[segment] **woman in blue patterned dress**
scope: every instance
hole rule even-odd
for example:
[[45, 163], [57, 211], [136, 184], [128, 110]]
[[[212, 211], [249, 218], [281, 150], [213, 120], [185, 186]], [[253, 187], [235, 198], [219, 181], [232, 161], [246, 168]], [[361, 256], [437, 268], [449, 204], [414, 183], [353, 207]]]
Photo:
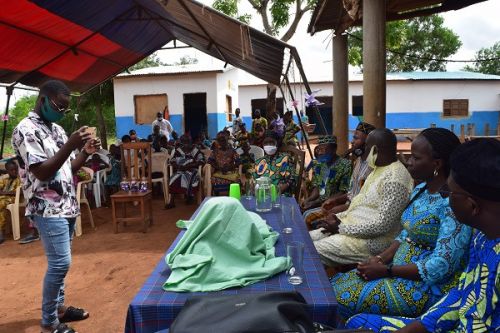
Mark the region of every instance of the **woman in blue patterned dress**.
[[500, 328], [500, 226], [498, 219], [500, 212], [500, 142], [494, 139], [476, 139], [459, 146], [451, 157], [451, 174], [448, 181], [450, 205], [458, 220], [475, 229], [469, 252], [469, 263], [457, 286], [452, 289], [437, 303], [418, 318], [393, 317], [370, 314], [359, 314], [348, 320], [347, 327], [352, 328], [361, 328], [370, 329], [375, 332], [391, 332], [396, 330], [400, 333], [453, 332], [498, 332]]
[[471, 229], [457, 221], [450, 207], [448, 198], [440, 196], [439, 192], [446, 183], [449, 172], [449, 158], [452, 152], [460, 143], [457, 137], [448, 130], [440, 128], [431, 128], [423, 131], [412, 143], [412, 155], [408, 162], [408, 170], [414, 179], [423, 182], [415, 188], [410, 202], [401, 217], [403, 230], [390, 247], [385, 251], [363, 263], [358, 264], [357, 269], [334, 276], [331, 282], [337, 297], [340, 315], [346, 319], [358, 313], [366, 313], [416, 317], [434, 305], [450, 288], [456, 285], [461, 272], [464, 268], [471, 235]]

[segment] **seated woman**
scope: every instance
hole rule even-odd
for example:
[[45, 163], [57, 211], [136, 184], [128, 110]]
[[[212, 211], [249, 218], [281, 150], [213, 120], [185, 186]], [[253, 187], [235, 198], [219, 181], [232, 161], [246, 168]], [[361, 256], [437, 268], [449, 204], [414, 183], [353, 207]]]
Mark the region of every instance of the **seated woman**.
[[241, 183], [241, 179], [238, 168], [240, 164], [239, 156], [233, 148], [229, 145], [228, 140], [224, 132], [219, 132], [216, 137], [216, 141], [210, 157], [208, 161], [212, 168], [211, 178], [212, 190], [215, 194], [222, 192], [228, 192], [230, 183]]
[[85, 166], [91, 168], [94, 172], [95, 173], [101, 170], [105, 169], [109, 167], [109, 164], [105, 161], [103, 159], [101, 155], [97, 153], [95, 153], [85, 162]]
[[358, 313], [366, 313], [414, 317], [424, 312], [437, 302], [446, 292], [456, 284], [466, 261], [471, 234], [471, 228], [458, 222], [449, 206], [449, 197], [442, 197], [439, 192], [445, 185], [450, 171], [449, 158], [454, 149], [460, 145], [460, 141], [451, 131], [440, 128], [430, 128], [425, 130], [413, 141], [411, 149], [412, 155], [409, 160], [408, 169], [413, 178], [423, 182], [415, 188], [410, 201], [400, 218], [404, 229], [388, 249], [358, 265], [356, 269], [346, 273], [340, 273], [332, 278], [331, 283], [336, 295], [341, 316], [346, 319]]
[[265, 133], [265, 128], [263, 127], [259, 124], [258, 123], [255, 127], [254, 133], [252, 133], [251, 138], [251, 144], [259, 147], [263, 148], [263, 142], [266, 137]]
[[[302, 211], [307, 211], [320, 206], [324, 201], [334, 195], [338, 194], [347, 193], [349, 187], [349, 183], [351, 175], [351, 163], [346, 159], [340, 157], [336, 154], [337, 150], [337, 139], [333, 136], [327, 136], [320, 138], [318, 146], [315, 149], [315, 155], [316, 159], [312, 163], [313, 174], [312, 181], [312, 189], [307, 197], [301, 205]], [[307, 212], [304, 215], [306, 218]]]
[[121, 152], [119, 147], [113, 144], [109, 148], [109, 163], [111, 167], [111, 171], [108, 174], [106, 178], [105, 185], [108, 189], [107, 193], [113, 194], [118, 191], [121, 180]]
[[279, 186], [279, 189], [282, 194], [290, 195], [293, 193], [296, 182], [296, 177], [294, 165], [290, 161], [290, 157], [287, 153], [278, 152], [277, 141], [273, 136], [267, 136], [263, 142], [263, 148], [265, 152], [264, 157], [260, 158], [255, 161], [255, 168], [252, 175], [254, 180], [261, 177], [267, 177], [271, 179], [272, 184]]
[[[196, 147], [192, 143], [191, 137], [187, 135], [182, 135], [180, 138], [180, 147], [176, 148], [170, 162], [173, 168], [173, 172], [168, 185], [170, 194], [182, 194], [186, 195], [186, 201], [190, 203], [199, 189], [200, 177], [198, 170], [198, 166], [205, 164], [204, 154]], [[174, 196], [170, 195], [170, 202], [165, 206], [168, 209], [175, 207]]]
[[247, 141], [246, 143], [243, 144], [241, 148], [243, 152], [241, 153], [240, 158], [240, 162], [241, 160], [243, 174], [244, 174], [246, 179], [250, 179], [254, 168], [255, 161], [255, 157], [253, 153], [249, 153], [251, 148]]
[[250, 137], [250, 133], [246, 130], [246, 126], [244, 122], [239, 125], [239, 129], [235, 138], [237, 142], [237, 147], [241, 147], [241, 148], [247, 144], [249, 144]]
[[297, 146], [298, 144], [298, 140], [296, 134], [300, 131], [300, 127], [294, 122], [293, 117], [292, 111], [288, 111], [284, 114], [283, 118], [285, 125], [285, 131], [283, 140], [283, 144], [286, 145]]

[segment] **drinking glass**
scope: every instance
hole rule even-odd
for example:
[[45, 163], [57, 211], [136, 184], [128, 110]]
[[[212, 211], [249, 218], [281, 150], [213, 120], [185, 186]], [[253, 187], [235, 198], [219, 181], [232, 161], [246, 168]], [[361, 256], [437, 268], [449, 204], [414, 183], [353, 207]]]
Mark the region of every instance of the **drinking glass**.
[[303, 281], [304, 274], [303, 265], [304, 245], [302, 242], [292, 241], [286, 244], [287, 252], [287, 258], [289, 266], [287, 273], [287, 279], [290, 284], [295, 285], [300, 285]]
[[287, 234], [289, 234], [293, 232], [292, 225], [294, 220], [295, 214], [295, 210], [293, 205], [283, 203], [281, 205], [281, 215], [282, 233]]

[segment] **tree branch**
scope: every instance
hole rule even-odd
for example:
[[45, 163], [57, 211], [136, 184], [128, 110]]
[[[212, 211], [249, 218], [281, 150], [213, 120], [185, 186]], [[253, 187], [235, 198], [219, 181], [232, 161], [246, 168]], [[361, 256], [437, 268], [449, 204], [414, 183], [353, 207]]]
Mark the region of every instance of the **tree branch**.
[[261, 2], [261, 6], [259, 10], [260, 16], [261, 14], [264, 30], [265, 32], [270, 35], [274, 35], [274, 33], [272, 25], [270, 24], [268, 15], [267, 10], [269, 0], [262, 0]]
[[260, 12], [260, 7], [261, 9], [262, 2], [261, 2], [257, 0], [248, 0], [248, 1], [251, 5], [256, 11]]
[[301, 9], [301, 0], [296, 0], [296, 11], [295, 16], [291, 24], [286, 32], [281, 38], [282, 41], [287, 42], [293, 36], [302, 17], [307, 11], [311, 9], [311, 7], [309, 6], [305, 6], [304, 9]]

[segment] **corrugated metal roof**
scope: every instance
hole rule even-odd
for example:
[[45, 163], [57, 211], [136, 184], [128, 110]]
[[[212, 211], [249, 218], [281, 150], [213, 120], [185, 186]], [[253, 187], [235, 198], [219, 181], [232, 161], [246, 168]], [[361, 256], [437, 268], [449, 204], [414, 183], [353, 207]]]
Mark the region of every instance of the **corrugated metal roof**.
[[[435, 80], [500, 80], [500, 76], [471, 72], [457, 71], [455, 72], [390, 72], [386, 74], [386, 80], [390, 81]], [[267, 83], [247, 73], [239, 74], [239, 85], [243, 86], [262, 85]], [[308, 81], [311, 83], [319, 83], [332, 82], [333, 76], [330, 70], [330, 75], [326, 76], [324, 72], [317, 72], [313, 75], [308, 76]], [[349, 82], [363, 82], [363, 74], [359, 73], [349, 73]], [[290, 83], [294, 83], [293, 78]]]
[[[319, 31], [334, 29], [336, 34], [342, 33], [350, 27], [362, 25], [362, 9], [361, 0], [319, 0], [314, 8], [308, 28], [308, 32], [313, 34]], [[386, 20], [388, 21], [409, 19], [414, 17], [425, 16], [448, 11], [460, 9], [487, 0], [386, 0]]]
[[388, 79], [391, 75], [391, 79], [395, 80], [399, 79], [408, 80], [500, 80], [500, 76], [473, 72], [459, 71], [454, 72], [403, 72], [387, 73]]
[[129, 73], [122, 73], [117, 77], [153, 76], [162, 75], [185, 74], [192, 73], [223, 72], [235, 68], [231, 66], [224, 67], [224, 63], [217, 61], [213, 64], [191, 64], [183, 65], [161, 66], [144, 68], [133, 71]]

